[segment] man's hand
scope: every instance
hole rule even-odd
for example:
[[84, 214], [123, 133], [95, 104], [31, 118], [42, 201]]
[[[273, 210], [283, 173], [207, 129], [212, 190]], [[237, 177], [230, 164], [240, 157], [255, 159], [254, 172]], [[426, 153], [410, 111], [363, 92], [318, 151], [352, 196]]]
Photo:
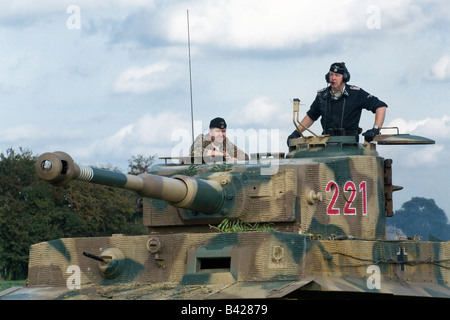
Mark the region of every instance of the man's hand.
[[206, 156], [215, 158], [213, 157], [222, 158], [223, 160], [230, 161], [237, 161], [237, 158], [236, 158], [232, 156], [227, 153], [223, 153], [214, 149], [211, 149], [207, 151]]
[[362, 134], [364, 136], [365, 140], [365, 141], [369, 142], [373, 140], [375, 136], [379, 134], [380, 131], [379, 128], [378, 128], [375, 127], [369, 130], [368, 130]]

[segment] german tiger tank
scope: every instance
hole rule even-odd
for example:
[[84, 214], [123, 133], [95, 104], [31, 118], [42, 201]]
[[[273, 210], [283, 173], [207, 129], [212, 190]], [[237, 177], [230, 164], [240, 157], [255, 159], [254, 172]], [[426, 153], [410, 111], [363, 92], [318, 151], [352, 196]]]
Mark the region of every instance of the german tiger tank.
[[[319, 135], [303, 136], [289, 140], [289, 153], [253, 154], [250, 160], [233, 163], [209, 163], [190, 157], [181, 157], [178, 164], [162, 164], [154, 166], [150, 172], [135, 176], [78, 165], [64, 152], [43, 153], [36, 161], [36, 171], [41, 178], [57, 186], [62, 186], [74, 179], [133, 190], [142, 197], [143, 221], [149, 233], [141, 236], [113, 235], [109, 237], [63, 238], [32, 245], [30, 249], [29, 272], [26, 286], [15, 288], [3, 293], [2, 299], [246, 299], [300, 299], [312, 296], [319, 297], [329, 294], [392, 297], [450, 297], [450, 242], [425, 241], [415, 238], [388, 240], [386, 236], [386, 220], [393, 215], [392, 194], [402, 188], [392, 184], [392, 160], [377, 155], [376, 144], [432, 144], [434, 140], [400, 133], [380, 134], [371, 142], [357, 143], [352, 137]], [[297, 127], [299, 100], [295, 98], [293, 123]]]

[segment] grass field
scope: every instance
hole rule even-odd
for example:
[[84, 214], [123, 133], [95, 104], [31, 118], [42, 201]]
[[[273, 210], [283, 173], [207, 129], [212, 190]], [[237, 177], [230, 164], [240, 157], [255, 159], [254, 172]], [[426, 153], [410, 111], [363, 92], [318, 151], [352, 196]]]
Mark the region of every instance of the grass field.
[[0, 280], [0, 291], [2, 291], [11, 287], [16, 286], [20, 286], [25, 285], [26, 281], [26, 280], [8, 281], [6, 281]]

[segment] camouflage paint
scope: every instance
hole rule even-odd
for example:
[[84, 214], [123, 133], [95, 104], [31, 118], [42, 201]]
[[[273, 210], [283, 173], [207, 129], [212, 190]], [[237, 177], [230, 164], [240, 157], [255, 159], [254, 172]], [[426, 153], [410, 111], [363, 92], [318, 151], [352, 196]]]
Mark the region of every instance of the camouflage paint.
[[[58, 299], [104, 298], [108, 290], [107, 298], [115, 297], [123, 299], [211, 299], [300, 297], [303, 292], [348, 292], [421, 296], [450, 297], [450, 242], [425, 242], [414, 240], [385, 240], [386, 214], [385, 202], [384, 159], [378, 156], [373, 144], [362, 145], [351, 143], [344, 137], [321, 137], [292, 139], [288, 157], [279, 160], [277, 171], [269, 175], [260, 174], [267, 164], [255, 161], [230, 165], [199, 165], [194, 167], [186, 165], [159, 167], [152, 174], [168, 177], [183, 174], [200, 181], [216, 181], [221, 187], [220, 193], [210, 190], [210, 185], [200, 183], [200, 189], [194, 196], [200, 207], [208, 206], [209, 197], [224, 196], [212, 203], [223, 202], [216, 212], [206, 214], [159, 200], [145, 198], [143, 202], [143, 219], [149, 235], [137, 236], [114, 235], [110, 237], [58, 239], [33, 245], [30, 251], [28, 286], [6, 297], [30, 297]], [[267, 224], [273, 227], [273, 231], [246, 231], [234, 233], [219, 233], [215, 227], [226, 218], [243, 222]], [[93, 182], [123, 185], [123, 176], [95, 170]], [[83, 252], [100, 255], [108, 250], [120, 250], [124, 257], [101, 262], [83, 256]], [[110, 280], [101, 272], [105, 267], [120, 271]], [[56, 177], [55, 184], [67, 183], [72, 177]], [[75, 279], [80, 281], [80, 288], [70, 289]], [[71, 166], [72, 160], [68, 158], [68, 172], [76, 172]], [[64, 158], [69, 156], [62, 153], [51, 159]], [[51, 289], [32, 291], [49, 285]], [[36, 165], [37, 171], [43, 167], [41, 162]]]

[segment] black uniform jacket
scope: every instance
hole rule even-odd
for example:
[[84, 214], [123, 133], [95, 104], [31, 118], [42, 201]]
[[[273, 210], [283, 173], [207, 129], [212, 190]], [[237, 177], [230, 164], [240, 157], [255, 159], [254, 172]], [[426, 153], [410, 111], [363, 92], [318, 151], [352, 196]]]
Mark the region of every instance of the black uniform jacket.
[[[318, 91], [315, 99], [307, 113], [308, 116], [314, 121], [318, 120], [321, 116], [321, 123], [323, 130], [322, 134], [339, 135], [349, 135], [358, 137], [359, 133], [359, 126], [362, 110], [366, 109], [375, 113], [376, 109], [380, 107], [387, 106], [387, 104], [364, 90], [358, 87], [346, 84], [343, 94], [337, 99], [332, 98], [331, 91], [331, 87], [324, 88]], [[299, 133], [295, 130], [289, 137], [288, 142], [290, 138], [300, 137]]]

